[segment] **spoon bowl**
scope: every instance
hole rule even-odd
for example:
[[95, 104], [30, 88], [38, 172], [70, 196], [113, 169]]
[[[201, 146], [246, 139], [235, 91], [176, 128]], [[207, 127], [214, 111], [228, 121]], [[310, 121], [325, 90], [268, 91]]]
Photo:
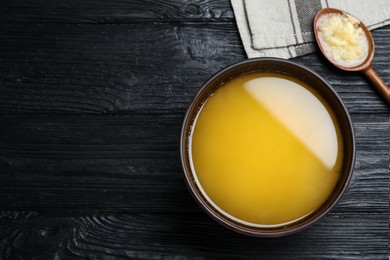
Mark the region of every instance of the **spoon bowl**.
[[326, 16], [334, 14], [338, 14], [354, 16], [344, 11], [338, 9], [330, 8], [324, 8], [317, 13], [314, 20], [314, 32], [317, 43], [320, 49], [323, 54], [328, 60], [332, 64], [340, 69], [347, 71], [360, 71], [364, 73], [374, 86], [380, 94], [384, 97], [388, 104], [390, 104], [390, 89], [389, 87], [372, 68], [371, 65], [374, 55], [374, 51], [375, 47], [373, 38], [370, 32], [364, 24], [360, 20], [357, 26], [362, 29], [366, 38], [368, 43], [368, 47], [367, 54], [366, 58], [358, 64], [354, 66], [344, 66], [331, 59], [327, 53], [323, 43], [320, 37], [319, 26], [319, 22]]

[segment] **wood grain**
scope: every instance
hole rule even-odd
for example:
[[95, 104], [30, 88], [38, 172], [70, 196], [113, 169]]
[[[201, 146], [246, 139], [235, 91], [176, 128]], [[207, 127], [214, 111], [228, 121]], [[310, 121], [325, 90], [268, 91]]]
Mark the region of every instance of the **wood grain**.
[[262, 239], [249, 237], [237, 234], [217, 224], [202, 212], [197, 212], [186, 216], [174, 214], [116, 214], [74, 215], [70, 216], [55, 214], [41, 214], [34, 212], [3, 212], [0, 221], [0, 232], [2, 256], [9, 259], [24, 259], [31, 257], [49, 259], [77, 259], [81, 258], [96, 259], [126, 259], [130, 258], [143, 259], [213, 259], [217, 258], [230, 259], [287, 259], [322, 259], [386, 259], [388, 252], [388, 225], [387, 218], [380, 214], [330, 214], [310, 229], [294, 236], [274, 239]]
[[[7, 209], [27, 208], [31, 210], [102, 210], [115, 211], [126, 210], [134, 212], [173, 212], [192, 211], [194, 206], [182, 180], [178, 158], [178, 145], [182, 113], [169, 115], [163, 114], [150, 114], [103, 116], [84, 116], [68, 115], [45, 116], [21, 115], [0, 117], [0, 126], [2, 130], [0, 137], [0, 155], [3, 172], [0, 176], [0, 204]], [[389, 122], [387, 114], [352, 115], [356, 130], [357, 148], [357, 159], [355, 173], [349, 190], [336, 209], [342, 212], [354, 211], [365, 212], [388, 212], [389, 176]]]
[[[312, 228], [294, 236], [271, 240], [251, 238], [234, 233], [214, 222], [198, 207], [186, 189], [181, 173], [177, 149], [184, 112], [193, 95], [208, 78], [220, 69], [246, 59], [229, 0], [156, 0], [68, 1], [52, 0], [16, 0], [0, 2], [0, 259], [277, 259], [385, 259], [389, 256], [390, 146], [390, 110], [361, 74], [343, 72], [331, 66], [319, 52], [293, 60], [310, 68], [325, 78], [341, 96], [351, 114], [356, 133], [357, 155], [354, 175], [349, 188], [334, 210]], [[376, 47], [373, 68], [390, 84], [390, 26], [373, 31]]]
[[[168, 113], [179, 111], [183, 112], [194, 94], [203, 83], [217, 71], [233, 63], [244, 60], [245, 56], [235, 24], [231, 23], [225, 24], [210, 23], [179, 25], [178, 24], [151, 24], [121, 25], [115, 26], [87, 25], [78, 26], [68, 25], [18, 25], [2, 24], [0, 38], [2, 45], [0, 52], [0, 113], [61, 113], [106, 114], [141, 112], [154, 113], [164, 111]], [[389, 108], [360, 74], [343, 72], [331, 67], [319, 53], [294, 60], [321, 74], [340, 94], [351, 113], [389, 113]], [[390, 32], [390, 26], [374, 32], [374, 37], [377, 42], [377, 56], [386, 58], [376, 58], [373, 65], [386, 82], [390, 82], [390, 75], [388, 70], [390, 42], [386, 37]], [[28, 38], [24, 32], [29, 31]]]
[[[188, 20], [196, 21], [211, 20], [233, 20], [233, 12], [229, 1], [223, 0], [213, 0], [209, 1], [201, 0], [167, 0], [163, 1], [159, 0], [119, 0], [111, 1], [97, 0], [99, 1], [89, 0], [80, 1], [74, 0], [63, 1], [55, 0], [51, 1], [45, 0], [40, 0], [36, 1], [30, 0], [16, 0], [12, 1], [4, 1], [0, 2], [0, 22], [16, 22], [21, 23], [25, 22], [46, 23], [106, 23], [110, 24], [117, 23], [128, 23], [154, 21], [170, 22]], [[19, 12], [22, 8], [23, 12]]]

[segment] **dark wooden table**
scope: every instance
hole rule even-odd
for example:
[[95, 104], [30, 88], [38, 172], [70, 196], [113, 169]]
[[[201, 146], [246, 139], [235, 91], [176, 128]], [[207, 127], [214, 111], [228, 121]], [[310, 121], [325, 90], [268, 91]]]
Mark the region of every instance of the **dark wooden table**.
[[[184, 259], [191, 258], [318, 259], [387, 259], [389, 252], [389, 138], [390, 134], [389, 109], [364, 78], [359, 74], [345, 73], [331, 67], [318, 52], [293, 60], [311, 68], [327, 79], [341, 96], [352, 116], [357, 138], [357, 160], [353, 179], [348, 191], [334, 210], [312, 228], [296, 235], [275, 239], [258, 239], [237, 234], [212, 221], [196, 204], [187, 190], [181, 175], [178, 154], [179, 133], [186, 107], [201, 84], [220, 69], [246, 58], [239, 36], [229, 0], [192, 1], [176, 0], [163, 1], [29, 0], [9, 0], [0, 2], [0, 259], [104, 259], [149, 258]], [[389, 85], [390, 81], [390, 26], [373, 31], [377, 49], [373, 66]]]

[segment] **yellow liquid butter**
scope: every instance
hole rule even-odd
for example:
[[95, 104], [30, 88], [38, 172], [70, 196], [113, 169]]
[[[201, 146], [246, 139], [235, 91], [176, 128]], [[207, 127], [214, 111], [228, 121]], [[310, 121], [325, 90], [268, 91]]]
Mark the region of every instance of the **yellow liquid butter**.
[[342, 165], [343, 149], [339, 128], [330, 109], [306, 85], [286, 76], [273, 73], [253, 73], [232, 79], [216, 90], [205, 102], [195, 120], [190, 140], [190, 155], [195, 179], [203, 194], [221, 213], [234, 220], [253, 226], [276, 226], [296, 221], [320, 207], [331, 194], [339, 178]]

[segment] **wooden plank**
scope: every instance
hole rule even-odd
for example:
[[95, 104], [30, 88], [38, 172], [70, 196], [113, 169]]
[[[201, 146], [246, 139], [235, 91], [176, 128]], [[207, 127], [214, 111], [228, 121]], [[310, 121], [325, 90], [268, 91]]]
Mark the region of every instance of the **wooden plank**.
[[50, 1], [44, 0], [33, 1], [33, 0], [16, 0], [12, 1], [4, 1], [0, 2], [0, 22], [14, 22], [57, 23], [129, 23], [149, 20], [166, 22], [174, 20], [181, 20], [185, 19], [198, 20], [233, 20], [233, 12], [229, 0], [213, 0], [209, 1], [199, 0], [186, 1], [182, 0], [145, 0], [141, 1], [137, 0], [131, 0], [99, 1], [87, 0], [83, 1], [71, 0], [65, 2], [57, 0]]
[[[171, 24], [142, 24], [109, 26], [95, 25], [60, 25], [0, 24], [2, 46], [0, 50], [0, 113], [74, 113], [91, 114], [136, 113], [175, 112], [183, 112], [194, 94], [204, 82], [216, 72], [229, 65], [246, 59], [235, 23]], [[295, 62], [308, 66], [328, 80], [339, 93], [351, 113], [389, 113], [389, 108], [361, 75], [339, 71], [329, 65], [319, 53], [295, 59]], [[390, 42], [387, 36], [390, 31], [390, 27], [376, 31], [374, 35], [377, 41], [377, 56], [382, 58], [375, 59], [374, 66], [387, 82], [390, 82], [390, 75], [388, 71]]]
[[[134, 212], [172, 212], [195, 211], [197, 207], [187, 191], [180, 172], [180, 164], [177, 150], [181, 125], [183, 117], [182, 113], [172, 114], [148, 114], [104, 116], [53, 115], [49, 116], [29, 115], [0, 116], [0, 204], [4, 209], [57, 210], [97, 210], [120, 211], [124, 209]], [[389, 137], [390, 123], [386, 114], [355, 114], [353, 120], [355, 125], [358, 151], [354, 176], [349, 189], [337, 207], [338, 212], [388, 212], [389, 176]]]
[[[187, 190], [181, 175], [177, 149], [179, 134], [184, 112], [192, 96], [203, 82], [218, 70], [246, 58], [228, 0], [157, 0], [69, 1], [16, 0], [0, 2], [0, 210], [0, 259], [126, 259], [130, 258], [203, 259], [207, 258], [256, 259], [384, 259], [389, 256], [389, 192], [390, 110], [360, 74], [342, 72], [334, 68], [318, 53], [295, 59], [298, 63], [308, 66], [329, 81], [345, 102], [355, 125], [357, 141], [357, 160], [354, 175], [348, 190], [334, 210], [311, 229], [290, 237], [270, 240], [246, 237], [230, 231], [211, 220], [196, 204]], [[389, 40], [390, 26], [374, 31], [376, 53], [373, 66], [389, 85], [390, 81], [390, 44]]]
[[329, 214], [311, 228], [293, 236], [273, 239], [262, 239], [249, 237], [238, 234], [223, 227], [212, 220], [206, 214], [199, 212], [188, 214], [105, 214], [77, 215], [39, 214], [35, 212], [4, 212], [0, 213], [0, 248], [5, 258], [10, 259], [38, 258], [53, 259], [76, 259], [80, 258], [97, 259], [126, 259], [130, 258], [143, 259], [216, 259], [257, 259], [262, 258], [275, 259], [385, 259], [388, 255], [388, 218], [386, 214]]

